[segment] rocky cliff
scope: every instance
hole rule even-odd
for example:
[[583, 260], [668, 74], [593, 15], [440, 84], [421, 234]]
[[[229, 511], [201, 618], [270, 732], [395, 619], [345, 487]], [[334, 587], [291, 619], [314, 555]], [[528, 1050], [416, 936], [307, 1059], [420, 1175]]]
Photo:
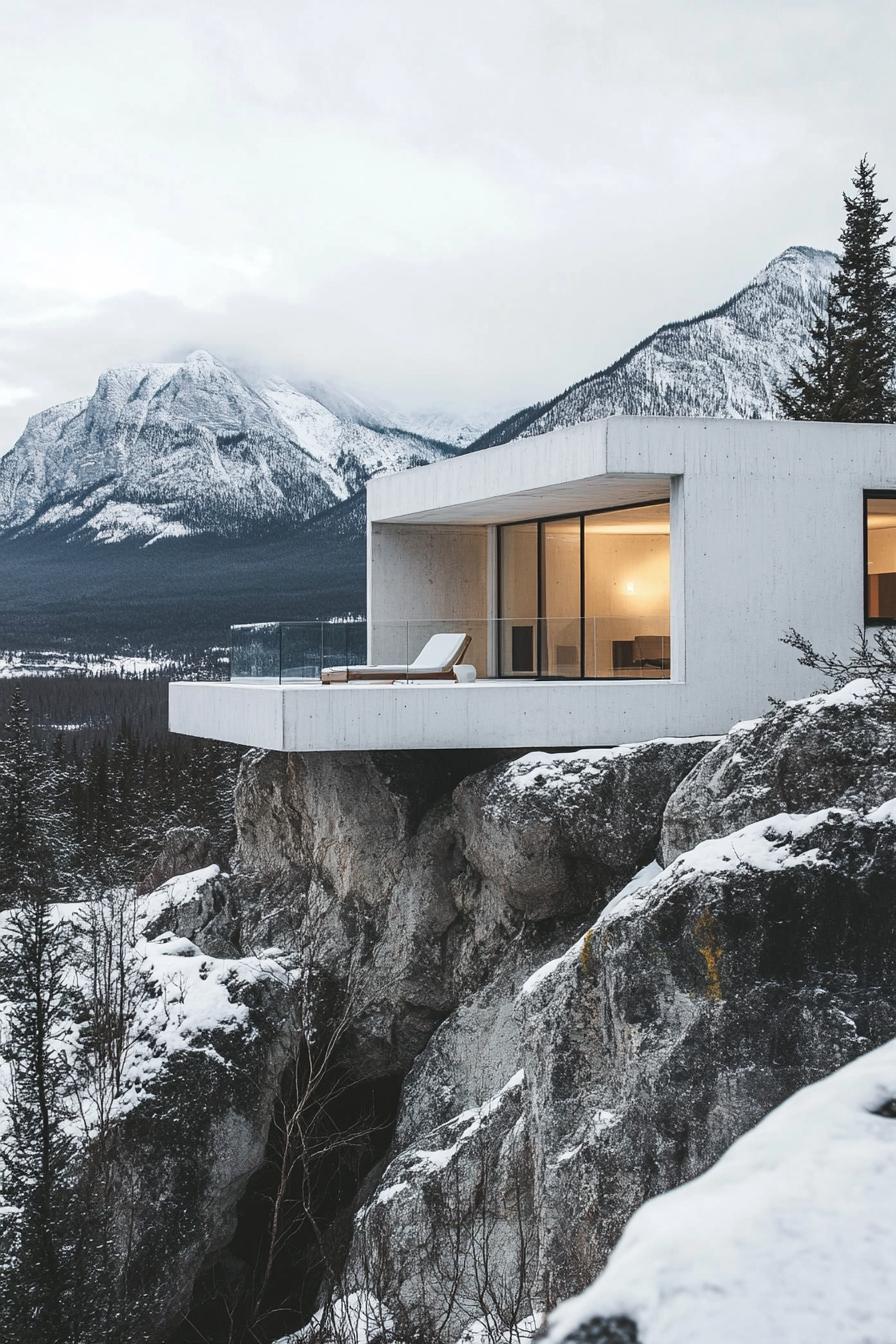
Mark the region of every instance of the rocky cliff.
[[[498, 760], [479, 754], [246, 756], [237, 788], [238, 847], [230, 876], [209, 869], [174, 901], [157, 892], [147, 936], [187, 940], [208, 963], [236, 965], [264, 950], [289, 972], [289, 995], [258, 996], [266, 1076], [283, 1065], [280, 1088], [264, 1087], [239, 1103], [255, 1137], [271, 1125], [265, 1162], [256, 1143], [227, 1138], [228, 1093], [213, 1079], [215, 1130], [200, 1126], [189, 1140], [214, 1149], [215, 1226], [191, 1224], [179, 1248], [178, 1283], [196, 1282], [191, 1320], [210, 1337], [222, 1298], [243, 1303], [245, 1339], [271, 1339], [299, 1328], [316, 1303], [324, 1311], [308, 1339], [366, 1338], [441, 1341], [510, 1339], [511, 1327], [585, 1287], [603, 1267], [631, 1215], [647, 1200], [700, 1175], [736, 1140], [794, 1092], [896, 1035], [896, 834], [895, 726], [866, 686], [780, 708], [719, 741], [664, 741], [614, 749]], [[259, 1296], [255, 1263], [270, 1238], [270, 1213], [290, 1115], [306, 1139], [296, 1167], [311, 1175], [302, 1199], [287, 1185], [291, 1224]], [[173, 1302], [158, 1275], [157, 1330], [170, 1331], [187, 1298], [184, 1287]], [[632, 1320], [593, 1338], [635, 1340]], [[309, 1142], [324, 1114], [327, 1144]], [[239, 1037], [229, 1036], [230, 1057], [240, 1064]], [[152, 1144], [149, 1127], [133, 1143]]]

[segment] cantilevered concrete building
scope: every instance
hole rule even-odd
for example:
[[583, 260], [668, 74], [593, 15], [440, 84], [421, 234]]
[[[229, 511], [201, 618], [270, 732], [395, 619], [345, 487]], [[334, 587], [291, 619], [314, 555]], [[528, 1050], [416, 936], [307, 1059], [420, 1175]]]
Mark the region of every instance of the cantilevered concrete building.
[[[615, 417], [533, 437], [372, 481], [367, 488], [367, 621], [353, 624], [293, 623], [235, 628], [231, 680], [226, 683], [178, 683], [171, 686], [170, 721], [173, 731], [277, 750], [347, 750], [490, 747], [563, 749], [724, 731], [735, 721], [764, 713], [770, 697], [790, 698], [816, 690], [817, 679], [780, 639], [793, 626], [823, 649], [846, 651], [862, 627], [896, 620], [896, 428], [887, 426]], [[431, 636], [449, 633], [470, 637], [461, 667], [422, 676]]]

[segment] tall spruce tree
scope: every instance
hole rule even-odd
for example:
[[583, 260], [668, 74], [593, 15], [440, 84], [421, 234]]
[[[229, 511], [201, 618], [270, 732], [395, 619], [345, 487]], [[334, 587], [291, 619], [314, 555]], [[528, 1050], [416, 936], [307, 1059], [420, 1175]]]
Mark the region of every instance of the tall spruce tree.
[[23, 886], [17, 906], [8, 914], [0, 944], [0, 993], [8, 1005], [7, 1032], [1, 1051], [12, 1081], [8, 1103], [9, 1128], [0, 1150], [0, 1193], [5, 1207], [17, 1210], [5, 1229], [4, 1264], [0, 1282], [0, 1341], [27, 1339], [39, 1344], [59, 1344], [79, 1337], [73, 1328], [79, 1294], [75, 1265], [79, 1259], [72, 1142], [66, 1127], [71, 1113], [70, 1072], [64, 1048], [64, 1033], [70, 1028], [72, 1008], [69, 978], [72, 961], [72, 940], [69, 928], [57, 919], [51, 890], [36, 876]]
[[792, 366], [787, 385], [777, 392], [782, 414], [793, 419], [888, 423], [896, 420], [896, 292], [890, 254], [896, 240], [888, 230], [892, 214], [884, 209], [888, 198], [876, 196], [875, 168], [864, 155], [851, 181], [856, 194], [843, 196], [847, 219], [840, 235], [841, 253], [838, 269], [833, 278], [827, 313], [818, 316], [811, 331], [808, 357], [802, 365]]

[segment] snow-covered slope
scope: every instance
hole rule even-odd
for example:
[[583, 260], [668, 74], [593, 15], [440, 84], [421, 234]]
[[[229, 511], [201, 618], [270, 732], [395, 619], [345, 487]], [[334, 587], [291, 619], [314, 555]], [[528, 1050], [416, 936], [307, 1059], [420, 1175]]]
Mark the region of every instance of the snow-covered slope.
[[840, 1344], [847, 1340], [881, 1344], [894, 1338], [893, 1303], [896, 1298], [896, 1264], [891, 1252], [891, 1211], [896, 1192], [896, 1041], [891, 1041], [793, 1096], [731, 1147], [716, 1166], [693, 1182], [647, 1203], [632, 1219], [602, 1275], [590, 1289], [556, 1310], [547, 1337], [549, 1344], [624, 1341], [630, 1344], [752, 1344], [773, 1340], [778, 1344]]
[[815, 311], [823, 307], [837, 259], [833, 253], [796, 245], [775, 258], [749, 285], [716, 309], [693, 318], [663, 326], [606, 369], [580, 381], [552, 400], [525, 408], [481, 436], [471, 447], [479, 448], [614, 414], [768, 418], [776, 416], [775, 387], [786, 379], [790, 366], [803, 353]]
[[359, 405], [354, 416], [342, 415], [281, 379], [270, 378], [254, 385], [206, 352], [196, 351], [180, 364], [158, 364], [109, 370], [101, 376], [93, 396], [52, 408], [31, 418], [21, 438], [0, 461], [0, 531], [61, 528], [82, 532], [102, 543], [140, 537], [145, 543], [191, 534], [230, 535], [249, 532], [274, 519], [302, 521], [349, 497], [370, 475], [431, 461], [451, 451], [445, 445], [376, 423]]
[[493, 408], [491, 412], [484, 411], [473, 414], [459, 415], [443, 410], [426, 410], [410, 413], [396, 412], [390, 417], [390, 421], [413, 433], [460, 448], [466, 447], [482, 435], [495, 421], [495, 416], [500, 413], [502, 408]]

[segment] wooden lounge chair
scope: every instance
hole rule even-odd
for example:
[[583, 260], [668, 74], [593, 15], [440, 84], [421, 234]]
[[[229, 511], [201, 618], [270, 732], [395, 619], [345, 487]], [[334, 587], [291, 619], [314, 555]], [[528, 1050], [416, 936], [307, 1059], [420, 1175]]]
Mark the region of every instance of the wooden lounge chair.
[[453, 669], [462, 659], [471, 641], [471, 636], [460, 633], [444, 633], [433, 635], [412, 663], [400, 665], [394, 664], [342, 666], [322, 669], [321, 680], [324, 684], [344, 683], [351, 681], [373, 681], [394, 682], [400, 680], [452, 680], [454, 675]]

